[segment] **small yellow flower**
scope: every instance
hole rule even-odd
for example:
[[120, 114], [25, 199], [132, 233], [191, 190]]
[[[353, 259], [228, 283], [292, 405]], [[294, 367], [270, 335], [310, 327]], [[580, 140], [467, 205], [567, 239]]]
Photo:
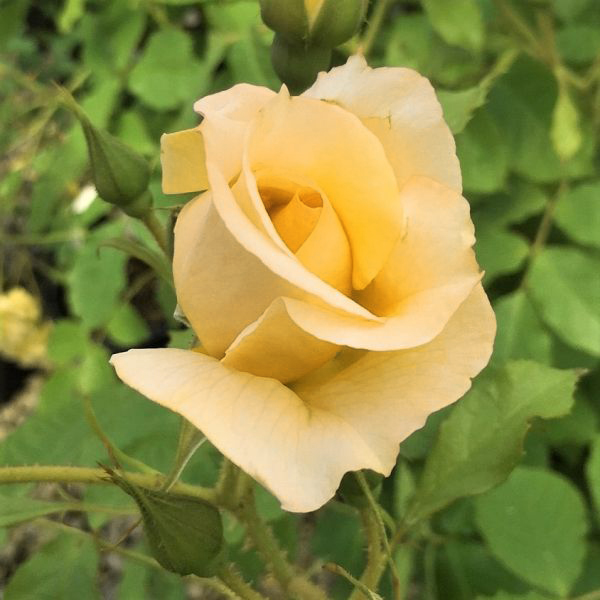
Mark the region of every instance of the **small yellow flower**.
[[35, 298], [23, 288], [16, 287], [3, 294], [0, 294], [0, 353], [5, 357], [25, 367], [40, 366], [44, 365], [46, 361], [47, 341], [50, 328], [50, 323], [41, 323], [41, 313], [39, 304]]
[[334, 495], [344, 472], [366, 468], [388, 475], [393, 468], [401, 441], [423, 425], [428, 415], [458, 399], [470, 387], [470, 381], [488, 362], [495, 333], [495, 317], [480, 283], [481, 275], [473, 252], [474, 234], [467, 201], [461, 196], [461, 177], [454, 142], [430, 83], [413, 70], [398, 68], [371, 69], [356, 55], [343, 66], [321, 74], [313, 86], [300, 97], [244, 84], [199, 100], [194, 108], [205, 117], [198, 128], [162, 136], [163, 187], [170, 194], [208, 189], [184, 207], [175, 228], [174, 278], [179, 305], [202, 343], [204, 353], [172, 349], [131, 350], [111, 359], [121, 379], [153, 400], [187, 417], [229, 458], [271, 490], [289, 511], [314, 511]]

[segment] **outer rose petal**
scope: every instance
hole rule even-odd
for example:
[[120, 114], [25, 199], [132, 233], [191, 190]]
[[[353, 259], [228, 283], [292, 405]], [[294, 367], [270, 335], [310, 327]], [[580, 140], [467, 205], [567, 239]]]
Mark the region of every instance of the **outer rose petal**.
[[367, 354], [336, 375], [317, 384], [308, 381], [297, 388], [304, 399], [277, 381], [236, 371], [209, 357], [195, 352], [175, 349], [132, 350], [112, 356], [111, 361], [123, 381], [151, 399], [183, 415], [202, 431], [230, 459], [272, 491], [287, 510], [301, 512], [315, 510], [332, 497], [345, 472], [366, 467], [388, 475], [393, 466], [400, 442], [423, 423], [429, 413], [456, 400], [469, 388], [471, 379], [486, 364], [490, 354], [495, 327], [494, 315], [482, 290], [479, 286], [455, 314], [442, 334], [426, 346], [401, 352]]
[[174, 194], [192, 192], [208, 189], [208, 180], [205, 165], [205, 155], [203, 137], [198, 127], [169, 134], [162, 134], [161, 141], [162, 189], [165, 194]]
[[302, 95], [332, 101], [358, 116], [364, 123], [380, 140], [394, 170], [400, 188], [412, 175], [423, 175], [437, 180], [461, 192], [461, 175], [452, 134], [444, 121], [441, 107], [429, 81], [412, 69], [383, 67], [371, 69], [362, 56], [356, 55], [349, 58], [346, 64], [319, 74], [316, 82]]
[[225, 177], [228, 182], [240, 172], [243, 146], [249, 124], [268, 101], [275, 97], [275, 92], [264, 87], [245, 84], [238, 84], [227, 90], [200, 99], [194, 105], [194, 110], [204, 116], [204, 120], [199, 127], [204, 136], [211, 136], [219, 142], [211, 146], [209, 159], [218, 163]]

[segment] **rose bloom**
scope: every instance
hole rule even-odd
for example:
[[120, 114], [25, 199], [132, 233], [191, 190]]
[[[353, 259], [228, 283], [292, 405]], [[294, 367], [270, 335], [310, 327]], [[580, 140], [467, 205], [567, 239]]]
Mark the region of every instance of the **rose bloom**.
[[163, 189], [167, 194], [207, 190], [183, 207], [176, 223], [173, 268], [178, 305], [203, 345], [193, 349], [136, 349], [111, 357], [120, 379], [149, 398], [185, 417], [206, 435], [218, 449], [277, 496], [286, 510], [302, 512], [317, 509], [333, 496], [345, 472], [367, 468], [388, 476], [395, 464], [400, 442], [423, 425], [430, 414], [460, 398], [470, 386], [470, 380], [488, 363], [495, 333], [495, 317], [480, 282], [481, 274], [473, 251], [474, 233], [467, 202], [461, 195], [461, 175], [454, 142], [430, 83], [413, 70], [402, 68], [369, 68], [362, 57], [354, 56], [344, 65], [320, 74], [313, 86], [298, 97], [243, 83], [197, 101], [194, 109], [204, 117], [199, 127], [162, 136]]

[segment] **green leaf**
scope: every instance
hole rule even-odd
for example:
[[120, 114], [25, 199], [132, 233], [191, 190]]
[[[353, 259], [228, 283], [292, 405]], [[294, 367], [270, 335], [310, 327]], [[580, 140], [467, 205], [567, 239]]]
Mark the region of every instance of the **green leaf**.
[[579, 65], [585, 64], [592, 61], [600, 52], [600, 30], [592, 25], [582, 24], [578, 24], [569, 26], [557, 32], [556, 39], [557, 47], [561, 56], [567, 61], [574, 64]]
[[565, 415], [571, 408], [576, 376], [574, 372], [556, 370], [540, 364], [524, 361], [515, 361], [502, 368], [489, 368], [475, 381], [472, 389], [458, 404], [450, 415], [441, 425], [436, 442], [429, 455], [407, 518], [410, 523], [426, 517], [459, 498], [484, 492], [505, 479], [521, 457], [524, 438], [533, 417], [553, 418]]
[[66, 0], [64, 4], [63, 8], [58, 17], [58, 27], [60, 32], [64, 34], [70, 32], [74, 24], [84, 15], [84, 6], [85, 0]]
[[130, 347], [140, 345], [148, 338], [150, 332], [147, 324], [137, 311], [137, 310], [127, 303], [122, 303], [113, 314], [106, 328], [108, 334], [112, 340], [122, 347]]
[[479, 227], [503, 226], [520, 223], [534, 215], [541, 213], [548, 201], [547, 193], [541, 187], [522, 181], [513, 182], [506, 191], [500, 194], [487, 198], [485, 202], [476, 205], [473, 210], [472, 216], [477, 232]]
[[162, 253], [150, 248], [141, 242], [123, 237], [118, 238], [114, 238], [103, 241], [100, 245], [102, 247], [110, 247], [120, 250], [130, 256], [134, 257], [148, 265], [160, 277], [169, 285], [173, 287], [173, 281], [171, 267], [167, 259]]
[[454, 135], [460, 133], [471, 119], [475, 111], [484, 104], [490, 89], [497, 78], [506, 72], [516, 57], [515, 51], [511, 49], [500, 56], [495, 64], [484, 78], [476, 86], [460, 90], [438, 90], [437, 95], [443, 109], [445, 119]]
[[582, 120], [582, 130], [583, 138], [580, 149], [570, 160], [563, 164], [556, 152], [550, 138], [553, 111], [557, 100], [558, 88], [555, 78], [551, 72], [539, 63], [527, 58], [519, 58], [504, 77], [491, 90], [486, 108], [490, 111], [509, 149], [509, 165], [517, 173], [535, 182], [542, 183], [556, 182], [565, 177], [579, 177], [594, 173], [594, 137], [587, 123]]
[[494, 490], [476, 500], [476, 521], [492, 553], [512, 571], [526, 581], [543, 589], [561, 596], [568, 594], [582, 569], [586, 549], [585, 538], [587, 526], [584, 502], [575, 486], [561, 476], [544, 470], [521, 467], [513, 472], [507, 481]]
[[461, 134], [456, 137], [457, 153], [461, 163], [463, 178], [463, 184], [466, 190], [477, 193], [490, 193], [500, 190], [503, 186], [508, 173], [509, 157], [509, 148], [497, 125], [486, 108], [479, 110]]
[[538, 308], [543, 319], [562, 340], [595, 356], [600, 356], [600, 277], [600, 258], [572, 247], [548, 247], [537, 256], [529, 273], [528, 286], [532, 299]]
[[214, 576], [223, 557], [223, 528], [220, 513], [214, 505], [196, 498], [176, 495], [144, 488], [133, 484], [110, 469], [106, 470], [115, 484], [134, 499], [140, 510], [148, 543], [152, 554], [165, 569], [183, 575], [194, 574], [201, 577]]
[[123, 71], [129, 64], [136, 53], [136, 47], [144, 31], [147, 18], [147, 11], [141, 10], [130, 3], [119, 0], [106, 0], [102, 6], [102, 10], [96, 11], [87, 11], [79, 27], [81, 31], [81, 37], [83, 41], [83, 51], [82, 56], [84, 65], [93, 73], [95, 77], [111, 79], [117, 79], [121, 85]]
[[561, 195], [557, 203], [554, 216], [556, 224], [573, 240], [585, 245], [600, 247], [600, 180], [582, 184]]
[[482, 46], [484, 34], [483, 21], [479, 5], [475, 0], [455, 0], [450, 10], [445, 0], [421, 0], [435, 31], [449, 44], [460, 46], [470, 50], [479, 50]]
[[439, 548], [436, 557], [436, 566], [438, 597], [451, 600], [471, 600], [480, 594], [491, 595], [501, 590], [522, 591], [527, 588], [520, 581], [492, 556], [483, 543], [458, 538], [450, 539]]
[[541, 425], [538, 432], [545, 442], [553, 446], [576, 445], [584, 445], [592, 442], [598, 430], [599, 417], [597, 412], [592, 404], [585, 396], [578, 392], [576, 398], [572, 411], [567, 415], [561, 418], [546, 422]]
[[[74, 369], [54, 372], [44, 384], [37, 409], [22, 425], [0, 442], [0, 464], [8, 465], [39, 464], [45, 465], [68, 464], [95, 466], [98, 460], [106, 456], [105, 449], [94, 435], [84, 416], [79, 385], [81, 373]], [[114, 383], [106, 387], [94, 390], [91, 395], [94, 409], [103, 429], [109, 433], [113, 442], [128, 453], [137, 453], [143, 443], [145, 448], [159, 448], [162, 461], [158, 468], [165, 466], [172, 449], [165, 446], [171, 435], [175, 440], [177, 419], [176, 415], [168, 413], [120, 383]], [[106, 363], [106, 353], [102, 362]]]
[[406, 461], [400, 460], [396, 466], [394, 474], [394, 493], [393, 497], [394, 501], [394, 515], [399, 522], [404, 516], [415, 491], [415, 478]]
[[585, 471], [589, 489], [591, 494], [596, 511], [597, 522], [600, 522], [600, 435], [597, 435], [592, 444], [590, 454], [586, 464]]
[[557, 154], [561, 159], [566, 160], [570, 159], [578, 150], [581, 146], [582, 142], [582, 134], [580, 129], [579, 116], [577, 108], [574, 103], [569, 92], [564, 85], [559, 85], [559, 93], [554, 108], [550, 133], [551, 140]]
[[49, 502], [21, 496], [15, 497], [2, 495], [0, 498], [0, 527], [7, 527], [43, 516], [64, 511], [73, 509], [73, 503], [59, 502]]
[[553, 600], [549, 596], [541, 594], [535, 591], [531, 591], [523, 594], [515, 594], [502, 591], [503, 592], [499, 592], [492, 597], [488, 596], [478, 596], [476, 600]]
[[477, 232], [477, 240], [475, 249], [478, 260], [482, 268], [485, 272], [484, 283], [488, 283], [498, 276], [517, 271], [521, 268], [529, 252], [529, 244], [522, 236], [502, 228], [492, 226], [488, 228], [480, 228]]
[[68, 276], [68, 297], [73, 313], [81, 318], [83, 323], [87, 328], [94, 329], [106, 324], [112, 316], [116, 308], [119, 295], [125, 285], [125, 266], [126, 258], [122, 253], [110, 248], [104, 248], [99, 250], [95, 241], [91, 240], [82, 247], [78, 253], [72, 270]]
[[499, 363], [511, 359], [529, 359], [549, 363], [552, 351], [552, 339], [548, 332], [544, 329], [543, 325], [525, 292], [520, 289], [512, 293], [501, 297], [494, 305], [497, 322], [497, 333], [494, 345], [493, 359]]
[[566, 21], [570, 21], [576, 19], [586, 8], [593, 0], [552, 0], [552, 4], [555, 12], [560, 18]]
[[120, 118], [117, 131], [117, 137], [126, 140], [130, 144], [132, 148], [143, 155], [151, 157], [158, 151], [157, 145], [158, 141], [151, 138], [144, 120], [140, 113], [134, 110], [124, 111]]
[[9, 581], [4, 591], [4, 600], [99, 600], [101, 596], [96, 583], [97, 555], [92, 538], [60, 534], [19, 567]]
[[206, 84], [202, 79], [202, 63], [194, 56], [191, 37], [175, 29], [165, 29], [152, 34], [139, 61], [132, 70], [129, 79], [129, 89], [147, 106], [159, 111], [174, 109], [189, 103], [191, 108], [192, 102], [200, 96]]
[[[2, 494], [0, 497], [0, 527], [7, 527], [45, 516], [57, 513], [63, 513], [67, 511], [96, 512], [101, 513], [105, 512], [112, 513], [115, 506], [74, 501], [70, 502], [66, 501], [61, 502], [55, 501], [45, 501], [21, 495], [6, 495]], [[128, 508], [122, 501], [117, 507], [127, 513]]]
[[55, 365], [62, 366], [72, 363], [80, 359], [83, 354], [88, 343], [88, 335], [86, 329], [79, 323], [73, 320], [63, 319], [54, 323], [48, 339], [48, 354], [50, 359]]

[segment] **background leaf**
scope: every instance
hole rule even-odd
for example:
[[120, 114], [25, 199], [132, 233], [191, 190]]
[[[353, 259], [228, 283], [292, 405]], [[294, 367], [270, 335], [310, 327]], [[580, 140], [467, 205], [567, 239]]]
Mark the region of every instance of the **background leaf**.
[[576, 377], [572, 372], [555, 370], [534, 362], [518, 361], [496, 369], [490, 368], [476, 380], [471, 391], [467, 394], [441, 426], [435, 443], [426, 461], [407, 519], [417, 520], [433, 513], [460, 497], [481, 493], [502, 481], [518, 463], [525, 434], [533, 417], [554, 418], [565, 414], [570, 410]]
[[515, 573], [530, 583], [548, 591], [564, 597], [570, 590], [581, 570], [586, 549], [584, 537], [587, 529], [584, 503], [576, 488], [565, 479], [545, 471], [520, 467], [514, 471], [505, 483], [476, 500], [476, 521], [487, 543], [493, 554]]

